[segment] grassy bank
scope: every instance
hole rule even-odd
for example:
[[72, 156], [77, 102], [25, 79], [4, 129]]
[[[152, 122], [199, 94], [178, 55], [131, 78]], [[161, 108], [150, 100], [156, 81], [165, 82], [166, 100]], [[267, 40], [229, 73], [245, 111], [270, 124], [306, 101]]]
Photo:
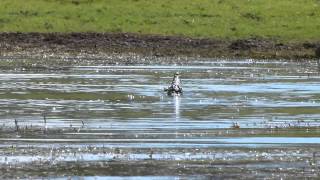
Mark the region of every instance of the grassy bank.
[[0, 0], [0, 32], [129, 32], [147, 34], [178, 35], [196, 37], [205, 37], [223, 39], [235, 39], [253, 37], [257, 36], [262, 37], [279, 39], [285, 41], [320, 41], [320, 0], [314, 0], [199, 0], [24, 0]]

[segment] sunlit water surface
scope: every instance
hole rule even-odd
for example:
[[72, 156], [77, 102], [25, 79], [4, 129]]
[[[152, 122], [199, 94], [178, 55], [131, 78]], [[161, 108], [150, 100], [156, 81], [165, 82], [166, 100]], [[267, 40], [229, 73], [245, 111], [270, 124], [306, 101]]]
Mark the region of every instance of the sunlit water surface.
[[[264, 171], [269, 168], [275, 177], [287, 175], [281, 169], [299, 173], [304, 172], [306, 176], [316, 177], [319, 165], [317, 151], [320, 146], [319, 126], [320, 114], [320, 77], [317, 71], [317, 66], [314, 62], [266, 61], [241, 60], [231, 61], [198, 62], [189, 66], [146, 66], [142, 65], [132, 66], [90, 66], [68, 67], [63, 70], [56, 71], [28, 69], [2, 70], [0, 74], [0, 153], [0, 166], [4, 172], [2, 177], [43, 177], [58, 178], [69, 177], [93, 179], [106, 178], [120, 178], [130, 176], [142, 179], [162, 179], [224, 177], [214, 173], [229, 172], [235, 176], [244, 175], [251, 177], [258, 177], [250, 171], [269, 173]], [[162, 90], [170, 84], [173, 74], [180, 71], [184, 92], [183, 96], [169, 97]], [[69, 167], [77, 170], [64, 172], [50, 169], [50, 167]], [[42, 166], [48, 174], [34, 172], [30, 173], [28, 166], [36, 169]], [[12, 174], [19, 168], [21, 173]], [[86, 173], [82, 169], [88, 169]]]

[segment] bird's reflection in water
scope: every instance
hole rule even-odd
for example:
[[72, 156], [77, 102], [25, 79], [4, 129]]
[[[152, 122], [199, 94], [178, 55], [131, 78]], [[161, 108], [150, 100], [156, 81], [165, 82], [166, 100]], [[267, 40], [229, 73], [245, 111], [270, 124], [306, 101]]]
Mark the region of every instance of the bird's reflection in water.
[[180, 119], [180, 109], [181, 97], [179, 96], [175, 96], [173, 97], [174, 99], [175, 113], [175, 115], [176, 121]]
[[[181, 100], [180, 96], [173, 96], [175, 111], [175, 121], [179, 121], [180, 119], [180, 106]], [[175, 138], [178, 138], [179, 136], [179, 126], [176, 126], [175, 131]]]

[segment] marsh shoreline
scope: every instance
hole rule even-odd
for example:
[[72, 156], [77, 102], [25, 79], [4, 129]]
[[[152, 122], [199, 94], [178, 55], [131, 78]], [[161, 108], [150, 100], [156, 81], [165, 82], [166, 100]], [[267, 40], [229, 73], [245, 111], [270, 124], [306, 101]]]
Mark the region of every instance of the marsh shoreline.
[[[67, 59], [75, 59], [79, 57], [90, 59], [102, 59], [103, 64], [149, 64], [156, 63], [155, 59], [161, 63], [187, 63], [195, 58], [222, 59], [234, 59], [238, 58], [259, 59], [285, 59], [290, 60], [315, 59], [315, 50], [319, 43], [315, 42], [285, 43], [271, 39], [255, 38], [235, 40], [223, 40], [203, 38], [194, 38], [174, 36], [145, 35], [125, 33], [0, 33], [0, 56], [3, 58], [19, 58], [24, 57], [39, 58], [64, 59], [64, 63], [70, 64]], [[171, 59], [173, 57], [182, 57], [179, 61]], [[122, 56], [123, 58], [114, 58], [114, 56]], [[140, 57], [148, 57], [147, 60]], [[113, 56], [112, 58], [105, 58], [109, 56]], [[132, 58], [133, 56], [139, 58]]]

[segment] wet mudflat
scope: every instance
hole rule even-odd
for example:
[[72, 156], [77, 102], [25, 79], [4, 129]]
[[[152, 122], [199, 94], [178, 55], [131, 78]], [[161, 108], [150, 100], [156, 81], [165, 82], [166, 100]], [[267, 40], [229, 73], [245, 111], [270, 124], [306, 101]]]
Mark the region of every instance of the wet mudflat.
[[[64, 67], [59, 70], [28, 68], [7, 69], [0, 71], [0, 178], [63, 178], [67, 177], [92, 179], [97, 178], [124, 178], [159, 179], [192, 178], [196, 179], [219, 178], [291, 178], [308, 177], [315, 178], [319, 176], [320, 154], [320, 78], [316, 62], [266, 61], [244, 60], [232, 61], [220, 60], [209, 62], [200, 60], [188, 65], [83, 66]], [[178, 97], [167, 97], [163, 90], [170, 82], [175, 71], [180, 71], [185, 95]]]

